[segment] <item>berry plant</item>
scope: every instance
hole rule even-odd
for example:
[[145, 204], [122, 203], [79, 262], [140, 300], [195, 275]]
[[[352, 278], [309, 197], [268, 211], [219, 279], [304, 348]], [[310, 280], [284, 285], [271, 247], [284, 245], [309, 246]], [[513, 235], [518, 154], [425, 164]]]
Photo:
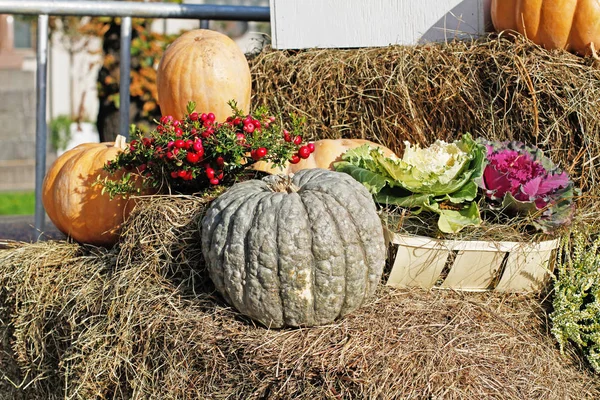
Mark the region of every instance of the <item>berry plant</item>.
[[281, 120], [270, 114], [266, 108], [260, 107], [252, 114], [245, 115], [237, 107], [235, 101], [229, 103], [234, 113], [222, 123], [216, 122], [214, 113], [197, 113], [193, 101], [188, 104], [186, 118], [178, 120], [169, 115], [161, 117], [156, 128], [145, 136], [140, 130], [133, 128], [129, 147], [119, 154], [115, 160], [106, 164], [103, 168], [112, 175], [124, 169], [124, 174], [106, 178], [99, 182], [111, 196], [135, 194], [145, 190], [169, 192], [173, 190], [186, 193], [204, 190], [216, 185], [229, 185], [242, 178], [247, 171], [247, 167], [257, 161], [265, 161], [281, 167], [288, 162], [297, 163], [302, 159], [308, 158], [314, 150], [314, 143], [304, 144], [301, 132], [303, 121], [293, 115], [291, 130], [283, 129], [278, 122]]

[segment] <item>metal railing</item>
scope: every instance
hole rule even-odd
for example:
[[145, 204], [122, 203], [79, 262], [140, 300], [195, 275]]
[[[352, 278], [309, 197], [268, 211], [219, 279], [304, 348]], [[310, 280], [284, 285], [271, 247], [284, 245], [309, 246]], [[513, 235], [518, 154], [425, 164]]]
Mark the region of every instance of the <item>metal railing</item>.
[[46, 116], [48, 47], [48, 27], [49, 15], [66, 16], [98, 16], [121, 17], [120, 68], [120, 133], [128, 139], [129, 131], [130, 84], [131, 40], [131, 17], [148, 18], [164, 18], [197, 19], [202, 21], [202, 26], [206, 28], [208, 20], [266, 21], [270, 21], [270, 7], [198, 4], [150, 3], [115, 1], [79, 1], [49, 0], [40, 1], [20, 0], [0, 0], [0, 14], [38, 15], [37, 30], [37, 38], [36, 113], [36, 149], [35, 172], [35, 205], [34, 228], [37, 232], [43, 232], [45, 223], [45, 211], [42, 204], [42, 185], [46, 170], [47, 127]]

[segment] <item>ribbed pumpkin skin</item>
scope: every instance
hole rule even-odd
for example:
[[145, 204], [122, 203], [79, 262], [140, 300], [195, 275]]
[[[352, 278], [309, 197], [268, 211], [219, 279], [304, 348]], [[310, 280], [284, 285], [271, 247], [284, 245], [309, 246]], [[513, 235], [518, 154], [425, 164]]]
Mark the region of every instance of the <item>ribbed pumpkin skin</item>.
[[189, 101], [195, 101], [197, 112], [214, 112], [217, 121], [223, 121], [233, 113], [227, 102], [231, 100], [237, 101], [237, 107], [246, 113], [249, 112], [251, 91], [251, 76], [247, 59], [235, 42], [225, 35], [214, 31], [197, 29], [190, 31], [180, 36], [168, 47], [160, 61], [157, 73], [157, 81], [158, 101], [162, 115], [171, 115], [177, 119], [182, 119], [186, 114], [186, 107]]
[[120, 225], [133, 206], [133, 201], [128, 202], [118, 197], [111, 201], [108, 194], [101, 194], [101, 186], [92, 185], [98, 175], [104, 177], [109, 175], [101, 169], [105, 162], [114, 159], [121, 150], [112, 143], [84, 143], [66, 152], [59, 157], [48, 170], [43, 183], [42, 201], [45, 209], [50, 219], [59, 230], [79, 242], [102, 246], [110, 246], [117, 242]]
[[548, 49], [564, 49], [584, 55], [589, 55], [591, 51], [590, 44], [594, 43], [596, 50], [600, 44], [600, 0], [492, 0], [491, 11], [492, 21], [496, 30], [500, 31], [508, 29], [517, 31], [536, 43], [541, 45]]
[[295, 173], [304, 169], [320, 168], [333, 170], [333, 162], [340, 161], [341, 157], [346, 151], [367, 144], [375, 147], [380, 147], [387, 157], [394, 154], [390, 149], [368, 140], [358, 139], [349, 139], [344, 138], [340, 139], [325, 139], [314, 141], [315, 151], [306, 159], [302, 159], [299, 163], [295, 164], [288, 163], [284, 168], [276, 168], [271, 163], [260, 161], [252, 165], [252, 169], [272, 174], [286, 174]]
[[309, 326], [326, 324], [359, 308], [374, 292], [381, 277], [386, 257], [382, 226], [371, 196], [363, 186], [346, 174], [320, 169], [298, 171], [290, 180], [300, 189], [292, 193], [273, 191], [272, 186], [283, 176], [269, 176], [261, 180], [246, 181], [235, 185], [213, 202], [202, 222], [202, 247], [212, 281], [225, 299], [242, 313], [268, 327]]

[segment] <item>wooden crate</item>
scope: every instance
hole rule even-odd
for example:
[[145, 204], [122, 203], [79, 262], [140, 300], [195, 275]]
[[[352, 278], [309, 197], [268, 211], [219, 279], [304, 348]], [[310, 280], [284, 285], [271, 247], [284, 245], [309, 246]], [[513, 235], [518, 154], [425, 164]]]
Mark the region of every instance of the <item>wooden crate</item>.
[[420, 287], [426, 289], [436, 288], [469, 291], [495, 291], [528, 293], [540, 291], [548, 281], [551, 275], [555, 251], [559, 243], [558, 239], [534, 243], [525, 242], [458, 241], [454, 240], [440, 240], [426, 237], [397, 234], [387, 231], [386, 236], [390, 242], [399, 245], [387, 284], [396, 287]]

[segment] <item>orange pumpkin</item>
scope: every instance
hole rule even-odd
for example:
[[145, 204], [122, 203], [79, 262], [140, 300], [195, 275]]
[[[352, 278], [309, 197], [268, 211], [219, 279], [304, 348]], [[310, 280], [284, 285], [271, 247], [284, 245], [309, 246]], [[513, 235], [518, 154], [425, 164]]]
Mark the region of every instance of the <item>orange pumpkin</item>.
[[112, 246], [118, 239], [120, 226], [133, 207], [134, 202], [118, 197], [111, 200], [108, 194], [101, 194], [102, 187], [94, 184], [99, 174], [103, 178], [109, 175], [102, 168], [107, 161], [115, 159], [118, 153], [127, 147], [123, 136], [118, 136], [115, 143], [88, 143], [82, 144], [66, 152], [56, 159], [48, 171], [43, 182], [42, 202], [47, 213], [54, 225], [62, 232], [79, 242], [102, 246]]
[[251, 89], [251, 76], [247, 59], [235, 42], [225, 35], [211, 30], [198, 29], [187, 32], [178, 38], [168, 47], [160, 61], [157, 73], [157, 81], [158, 101], [162, 115], [171, 115], [177, 119], [181, 119], [187, 114], [186, 107], [189, 101], [195, 101], [197, 111], [214, 113], [217, 121], [222, 122], [233, 113], [227, 102], [235, 99], [238, 108], [245, 113], [249, 112]]
[[517, 31], [536, 43], [548, 49], [564, 49], [585, 55], [595, 54], [595, 47], [600, 45], [600, 1], [596, 0], [492, 0], [491, 11], [492, 21], [496, 30], [500, 31], [509, 29]]
[[273, 174], [286, 174], [295, 173], [303, 169], [320, 168], [333, 170], [333, 163], [341, 160], [341, 156], [348, 150], [361, 146], [365, 144], [382, 148], [386, 156], [394, 155], [393, 151], [381, 145], [367, 140], [359, 139], [325, 139], [314, 142], [315, 150], [307, 159], [303, 159], [296, 164], [292, 164], [288, 163], [284, 168], [276, 168], [271, 163], [260, 161], [252, 165], [253, 169]]

